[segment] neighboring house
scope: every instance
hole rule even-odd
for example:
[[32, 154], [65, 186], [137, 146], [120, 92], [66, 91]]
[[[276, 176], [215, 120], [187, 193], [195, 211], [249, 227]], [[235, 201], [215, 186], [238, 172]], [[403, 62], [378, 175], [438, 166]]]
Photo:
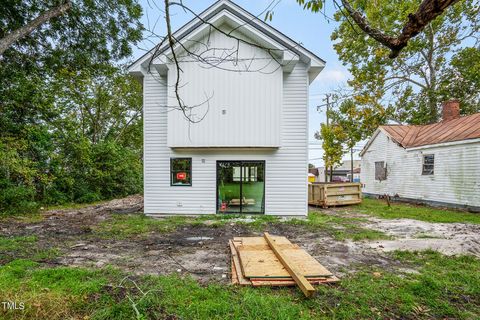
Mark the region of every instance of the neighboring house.
[[[152, 61], [152, 51], [129, 66], [129, 72], [142, 81], [144, 94], [144, 210], [147, 215], [164, 214], [257, 213], [299, 216], [307, 216], [308, 122], [308, 99], [309, 85], [324, 67], [324, 61], [294, 41], [230, 1], [220, 0], [172, 35], [182, 44], [175, 46], [181, 65], [179, 93], [186, 105], [199, 105], [193, 111], [192, 120], [202, 120], [197, 123], [190, 123], [179, 109], [175, 95], [176, 69], [170, 47], [165, 44], [156, 49], [156, 57]], [[184, 47], [208, 59], [211, 63], [200, 62], [185, 54]], [[246, 39], [248, 43], [229, 37], [229, 32], [238, 38]]]
[[442, 112], [443, 120], [438, 123], [420, 126], [410, 125], [389, 125], [379, 127], [360, 154], [362, 158], [361, 181], [363, 185], [363, 192], [367, 194], [397, 196], [404, 199], [433, 204], [480, 210], [480, 113], [462, 117], [459, 114], [460, 106], [458, 101], [454, 100], [444, 103]]
[[[332, 175], [333, 177], [332, 182], [349, 182], [351, 174], [350, 160], [344, 160], [340, 166], [334, 169]], [[325, 182], [325, 175], [327, 175], [327, 181], [330, 181], [330, 171], [325, 172], [325, 167], [318, 167], [316, 168], [309, 169], [309, 172], [315, 175], [315, 182]], [[354, 173], [353, 178], [353, 182], [360, 182], [360, 170], [361, 160], [353, 160]]]

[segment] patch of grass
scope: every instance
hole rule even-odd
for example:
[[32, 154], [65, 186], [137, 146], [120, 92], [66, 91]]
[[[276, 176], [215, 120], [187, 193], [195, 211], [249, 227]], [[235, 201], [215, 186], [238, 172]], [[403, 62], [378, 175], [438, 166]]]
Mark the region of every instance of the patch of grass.
[[95, 234], [103, 238], [112, 238], [121, 239], [139, 236], [146, 236], [151, 233], [166, 233], [174, 231], [181, 226], [192, 225], [203, 225], [211, 227], [217, 227], [232, 223], [247, 226], [255, 230], [260, 231], [264, 229], [268, 224], [277, 223], [283, 223], [295, 225], [303, 225], [315, 230], [321, 230], [326, 231], [338, 240], [351, 239], [355, 241], [385, 239], [391, 238], [380, 231], [373, 230], [360, 227], [358, 223], [366, 220], [359, 218], [345, 218], [314, 211], [309, 213], [308, 219], [293, 219], [282, 221], [278, 217], [269, 215], [241, 215], [227, 214], [203, 215], [196, 217], [188, 217], [176, 216], [161, 218], [153, 218], [140, 214], [113, 215], [111, 219], [104, 221], [97, 226], [93, 227]]
[[212, 220], [210, 221], [215, 221], [216, 224], [221, 225], [232, 223], [243, 225], [247, 226], [255, 230], [260, 231], [264, 229], [267, 224], [272, 223], [280, 223], [280, 219], [276, 216], [268, 215], [242, 215], [220, 214], [212, 215], [199, 217], [200, 220], [205, 221]]
[[35, 261], [41, 261], [50, 260], [56, 257], [60, 254], [59, 250], [55, 248], [41, 249], [37, 244], [37, 236], [17, 236], [15, 237], [0, 237], [0, 263], [6, 263], [15, 259], [22, 258], [27, 258], [31, 259]]
[[[111, 268], [96, 270], [66, 267], [46, 269], [34, 262], [26, 260], [17, 260], [0, 267], [0, 295], [2, 299], [25, 303], [25, 311], [0, 311], [0, 317], [7, 319], [64, 319], [68, 318], [111, 319], [163, 319], [168, 317], [186, 319], [391, 319], [444, 319], [476, 319], [480, 317], [480, 260], [470, 256], [448, 257], [432, 251], [420, 252], [395, 252], [391, 255], [406, 265], [419, 269], [419, 273], [399, 274], [372, 267], [367, 267], [343, 278], [337, 286], [319, 286], [317, 297], [307, 300], [297, 288], [267, 288], [235, 287], [219, 284], [201, 285], [190, 277], [168, 276], [157, 276], [129, 277], [125, 281], [125, 274]], [[132, 304], [134, 302], [139, 314], [137, 318]]]
[[390, 319], [394, 318], [421, 319], [477, 319], [480, 315], [480, 260], [470, 256], [448, 257], [433, 251], [415, 252], [393, 252], [393, 256], [406, 264], [419, 268], [419, 274], [398, 274], [374, 268], [366, 268], [355, 274], [342, 279], [341, 285], [333, 289], [321, 287], [318, 299], [324, 299], [328, 304], [327, 308], [331, 308], [337, 319]]
[[91, 206], [97, 205], [104, 204], [110, 201], [111, 200], [102, 200], [98, 201], [89, 202], [75, 203], [67, 203], [56, 205], [47, 205], [43, 206], [41, 210], [47, 211], [54, 210], [65, 210], [76, 209], [80, 209]]
[[40, 213], [36, 211], [35, 212], [25, 213], [12, 215], [14, 214], [0, 214], [0, 222], [8, 223], [9, 222], [18, 222], [27, 224], [34, 223], [38, 223], [44, 220], [44, 216]]
[[390, 219], [405, 218], [437, 223], [467, 223], [480, 224], [480, 214], [465, 212], [461, 211], [435, 208], [424, 206], [414, 205], [402, 203], [392, 203], [391, 207], [388, 207], [384, 201], [369, 198], [365, 198], [361, 204], [352, 207], [346, 210], [351, 210], [385, 219]]
[[364, 218], [344, 217], [329, 214], [317, 211], [310, 211], [307, 220], [297, 219], [293, 219], [286, 222], [287, 223], [297, 225], [303, 225], [315, 230], [320, 230], [328, 233], [338, 240], [350, 239], [354, 241], [387, 239], [390, 239], [391, 237], [380, 231], [364, 228], [359, 225], [362, 222], [366, 221]]
[[267, 223], [279, 221], [278, 217], [265, 215], [237, 215], [227, 214], [203, 215], [196, 217], [176, 216], [161, 218], [156, 218], [148, 217], [142, 214], [114, 214], [111, 219], [104, 221], [97, 226], [93, 227], [94, 232], [99, 236], [105, 238], [115, 238], [120, 239], [138, 236], [146, 236], [151, 233], [166, 233], [174, 231], [179, 227], [189, 225], [205, 225], [213, 228], [232, 223], [246, 225], [260, 231]]
[[0, 237], [0, 250], [1, 252], [8, 251], [18, 251], [22, 250], [26, 247], [29, 247], [36, 243], [37, 239], [36, 236], [19, 236], [15, 237]]
[[112, 276], [106, 273], [112, 273], [115, 278], [115, 271], [111, 270], [105, 271], [93, 271], [77, 268], [60, 268], [42, 269], [38, 263], [28, 260], [16, 260], [0, 267], [0, 295], [3, 301], [13, 301], [17, 303], [24, 302], [25, 310], [10, 310], [0, 309], [0, 318], [5, 319], [62, 319], [79, 318], [94, 313], [96, 307], [103, 305], [115, 305], [115, 301], [110, 297], [104, 296], [101, 303], [95, 304], [88, 304], [88, 298], [89, 294], [100, 292], [102, 287], [111, 281]]
[[136, 236], [144, 236], [152, 232], [165, 233], [174, 231], [177, 227], [191, 223], [194, 223], [193, 218], [179, 216], [157, 219], [149, 217], [142, 214], [115, 214], [109, 219], [104, 221], [97, 226], [93, 227], [94, 233], [103, 238], [112, 238], [121, 239]]

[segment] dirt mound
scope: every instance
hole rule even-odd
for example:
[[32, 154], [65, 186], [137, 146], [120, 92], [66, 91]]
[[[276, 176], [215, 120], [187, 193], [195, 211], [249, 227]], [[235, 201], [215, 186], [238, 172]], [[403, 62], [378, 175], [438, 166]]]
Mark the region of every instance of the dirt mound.
[[132, 195], [125, 198], [120, 199], [116, 199], [106, 202], [95, 205], [88, 206], [76, 209], [65, 209], [51, 210], [44, 213], [45, 216], [64, 215], [70, 216], [74, 215], [83, 214], [91, 214], [114, 213], [134, 213], [143, 211], [143, 195]]

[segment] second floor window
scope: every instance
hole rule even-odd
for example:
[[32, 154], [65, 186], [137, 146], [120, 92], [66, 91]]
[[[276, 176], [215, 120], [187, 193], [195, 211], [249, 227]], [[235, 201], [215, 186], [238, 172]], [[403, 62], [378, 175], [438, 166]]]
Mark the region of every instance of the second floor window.
[[424, 155], [423, 158], [422, 175], [433, 175], [434, 173], [434, 154], [427, 154], [429, 155]]

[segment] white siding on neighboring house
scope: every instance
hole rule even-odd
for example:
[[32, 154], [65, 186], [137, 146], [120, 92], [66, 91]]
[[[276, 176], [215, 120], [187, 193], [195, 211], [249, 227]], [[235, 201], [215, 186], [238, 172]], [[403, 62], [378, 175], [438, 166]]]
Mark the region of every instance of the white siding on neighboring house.
[[[381, 130], [366, 150], [362, 157], [361, 181], [364, 185], [363, 192], [378, 195], [388, 194], [392, 196], [397, 195], [403, 198], [414, 199], [465, 206], [480, 207], [480, 142], [468, 143], [460, 143], [448, 145], [435, 145], [419, 148], [405, 149], [399, 146]], [[435, 154], [434, 175], [422, 175], [423, 155]], [[385, 161], [387, 168], [387, 181], [375, 181], [375, 165], [376, 161]]]
[[[205, 148], [173, 149], [168, 146], [167, 135], [169, 113], [180, 112], [176, 111], [166, 112], [167, 98], [167, 78], [145, 73], [144, 80], [144, 181], [145, 214], [210, 214], [216, 212], [216, 160], [265, 160], [265, 213], [272, 215], [307, 215], [307, 206], [308, 128], [308, 81], [307, 66], [299, 61], [292, 72], [278, 75], [282, 81], [282, 89], [283, 103], [278, 103], [274, 112], [282, 121], [277, 138], [281, 143], [280, 149], [266, 149], [256, 148], [246, 149], [220, 148], [212, 149]], [[170, 187], [170, 157], [192, 157], [192, 187]], [[237, 137], [241, 139], [249, 128], [238, 128]]]

